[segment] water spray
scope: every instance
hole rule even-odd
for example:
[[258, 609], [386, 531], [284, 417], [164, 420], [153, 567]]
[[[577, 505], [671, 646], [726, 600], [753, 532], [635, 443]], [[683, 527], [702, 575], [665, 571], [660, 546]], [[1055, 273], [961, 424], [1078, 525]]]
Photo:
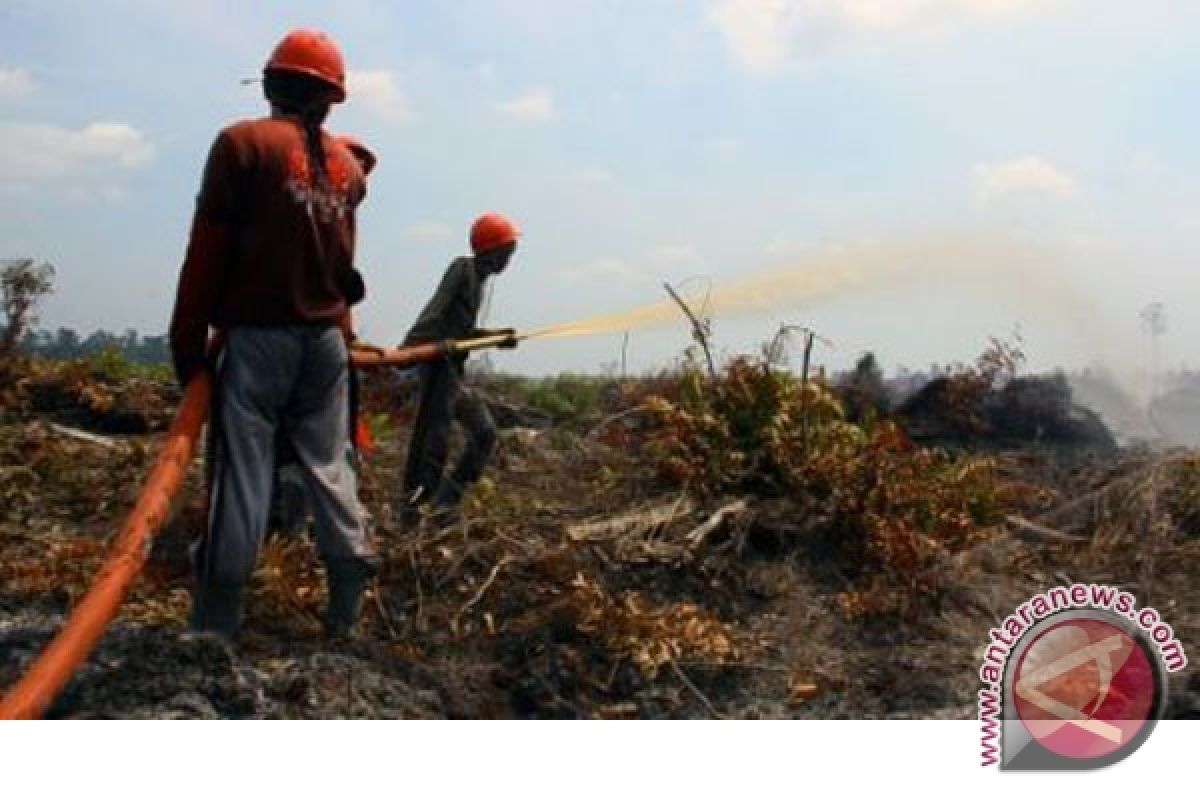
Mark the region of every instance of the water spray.
[[[1034, 312], [1084, 340], [1106, 361], [1128, 361], [1128, 348], [1103, 307], [1062, 270], [1069, 256], [1053, 244], [983, 233], [957, 232], [826, 248], [813, 252], [780, 269], [753, 273], [705, 289], [676, 290], [679, 300], [693, 309], [704, 308], [703, 317], [726, 320], [757, 317], [839, 299], [901, 289], [918, 283], [931, 288], [984, 289], [989, 297], [1003, 297], [1016, 301], [1025, 313]], [[591, 316], [541, 328], [522, 335], [522, 339], [549, 339], [624, 333], [632, 330], [676, 326], [681, 322], [679, 301], [666, 296], [658, 301], [617, 312]], [[947, 298], [947, 314], [959, 314], [952, 300]]]

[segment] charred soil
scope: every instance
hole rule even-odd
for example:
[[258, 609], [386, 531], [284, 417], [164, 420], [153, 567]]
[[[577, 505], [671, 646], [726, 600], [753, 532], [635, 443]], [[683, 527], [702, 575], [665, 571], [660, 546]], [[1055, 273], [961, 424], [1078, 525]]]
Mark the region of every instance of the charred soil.
[[[1200, 458], [1188, 452], [1093, 451], [1007, 436], [976, 449], [956, 421], [954, 450], [912, 440], [902, 420], [868, 413], [850, 422], [837, 390], [740, 359], [712, 378], [694, 371], [633, 381], [596, 380], [595, 393], [553, 407], [497, 379], [486, 385], [508, 425], [489, 475], [470, 493], [462, 521], [399, 531], [390, 522], [406, 444], [408, 407], [402, 380], [371, 378], [363, 389], [377, 447], [361, 464], [361, 489], [384, 560], [357, 638], [333, 641], [321, 637], [324, 578], [307, 532], [270, 536], [255, 574], [244, 632], [234, 646], [186, 631], [190, 579], [186, 548], [203, 526], [199, 463], [121, 616], [51, 710], [54, 717], [140, 717], [969, 718], [974, 715], [981, 650], [989, 629], [1035, 592], [1072, 580], [1119, 585], [1162, 612], [1185, 647], [1200, 642]], [[0, 686], [10, 685], [27, 668], [88, 584], [151, 462], [177, 392], [144, 378], [112, 382], [69, 366], [42, 364], [8, 387], [0, 422]], [[1198, 674], [1191, 668], [1173, 679], [1172, 715], [1200, 714]], [[922, 421], [938, 413], [932, 400], [922, 406]]]

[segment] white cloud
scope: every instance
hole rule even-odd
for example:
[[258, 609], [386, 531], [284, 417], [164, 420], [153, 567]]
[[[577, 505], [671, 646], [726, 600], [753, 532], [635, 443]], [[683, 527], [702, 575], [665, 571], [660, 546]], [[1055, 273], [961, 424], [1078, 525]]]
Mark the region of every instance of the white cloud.
[[754, 71], [769, 72], [821, 51], [834, 42], [850, 37], [907, 33], [938, 33], [970, 22], [1014, 19], [1052, 6], [1063, 0], [719, 0], [709, 6], [708, 19], [721, 33], [735, 56], [747, 67]]
[[1195, 233], [1200, 232], [1200, 213], [1187, 213], [1180, 215], [1177, 219], [1177, 224], [1180, 231], [1187, 233]]
[[530, 123], [538, 123], [550, 121], [555, 118], [556, 112], [552, 94], [548, 88], [536, 88], [499, 104], [498, 109], [504, 115], [519, 122]]
[[154, 157], [155, 147], [136, 129], [126, 124], [97, 122], [77, 130], [42, 124], [0, 123], [0, 184], [29, 186], [77, 176], [102, 168], [132, 169], [143, 165]]
[[686, 244], [669, 244], [656, 247], [651, 252], [651, 259], [659, 265], [670, 266], [693, 263], [699, 259], [698, 252], [694, 246]]
[[378, 117], [388, 122], [399, 124], [408, 123], [418, 118], [409, 99], [403, 91], [396, 74], [389, 70], [350, 70], [347, 77], [349, 94], [353, 102]]
[[401, 237], [408, 241], [426, 243], [445, 242], [453, 237], [452, 227], [442, 223], [433, 221], [423, 221], [408, 225], [401, 232]]
[[34, 89], [33, 82], [25, 70], [17, 68], [0, 68], [0, 100], [14, 99], [26, 96], [32, 93]]
[[725, 38], [727, 45], [744, 65], [755, 71], [769, 71], [781, 67], [791, 59], [801, 31], [795, 16], [798, 12], [796, 4], [778, 0], [726, 0], [709, 8], [708, 17]]
[[1010, 161], [978, 164], [973, 168], [978, 193], [981, 199], [988, 200], [1014, 196], [1035, 196], [1064, 198], [1073, 196], [1077, 191], [1077, 184], [1073, 178], [1052, 164], [1037, 156], [1025, 156]]
[[614, 181], [613, 175], [607, 170], [599, 167], [586, 167], [577, 171], [574, 175], [575, 179], [582, 183], [591, 186], [603, 186], [612, 184]]
[[611, 258], [600, 258], [585, 263], [577, 267], [563, 271], [560, 276], [564, 282], [576, 284], [581, 283], [632, 283], [646, 280], [645, 272], [636, 269], [621, 259]]

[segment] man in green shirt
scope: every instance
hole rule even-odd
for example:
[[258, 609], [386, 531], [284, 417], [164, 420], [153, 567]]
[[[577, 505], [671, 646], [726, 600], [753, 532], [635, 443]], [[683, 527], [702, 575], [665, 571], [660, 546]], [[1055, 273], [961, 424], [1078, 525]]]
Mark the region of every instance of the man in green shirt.
[[[400, 506], [400, 523], [408, 527], [418, 519], [420, 506], [431, 505], [435, 514], [445, 522], [454, 517], [468, 488], [481, 477], [496, 445], [496, 426], [483, 398], [464, 385], [465, 356], [456, 356], [420, 366], [419, 408], [410, 442]], [[509, 347], [517, 346], [513, 329], [485, 330], [476, 326], [486, 280], [504, 270], [515, 252], [519, 231], [512, 221], [493, 211], [478, 218], [472, 226], [470, 239], [473, 255], [455, 259], [404, 341], [406, 345], [500, 334], [513, 335]], [[466, 432], [466, 445], [458, 463], [449, 475], [444, 475], [451, 421], [456, 419]]]

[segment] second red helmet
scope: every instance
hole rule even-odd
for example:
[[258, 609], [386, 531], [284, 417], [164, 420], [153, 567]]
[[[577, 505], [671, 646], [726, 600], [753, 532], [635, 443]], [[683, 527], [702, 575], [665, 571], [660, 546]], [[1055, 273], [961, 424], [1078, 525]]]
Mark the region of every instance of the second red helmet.
[[503, 215], [495, 212], [488, 212], [479, 217], [471, 227], [470, 236], [470, 244], [474, 253], [478, 254], [514, 243], [521, 234], [514, 222]]

